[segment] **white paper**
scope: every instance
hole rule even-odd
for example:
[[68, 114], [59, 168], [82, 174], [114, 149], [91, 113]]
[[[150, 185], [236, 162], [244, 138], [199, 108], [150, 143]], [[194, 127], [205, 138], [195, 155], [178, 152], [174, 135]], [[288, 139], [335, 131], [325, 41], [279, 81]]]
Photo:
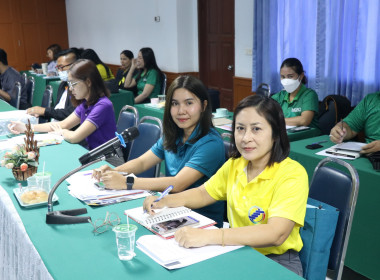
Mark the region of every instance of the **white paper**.
[[366, 145], [366, 143], [358, 142], [354, 142], [350, 141], [352, 142], [347, 142], [335, 145], [335, 147], [336, 149], [352, 151], [360, 152], [362, 148], [362, 147]]
[[[194, 264], [228, 252], [238, 249], [244, 246], [231, 246], [211, 245], [198, 248], [191, 248], [187, 249], [179, 246], [177, 242], [173, 239], [166, 240], [154, 235], [146, 235], [140, 237], [136, 242], [137, 248], [146, 254], [159, 264], [170, 270], [172, 269], [176, 269]], [[218, 229], [215, 227], [211, 227], [203, 230], [214, 229]]]
[[[35, 134], [33, 139], [37, 141], [37, 146], [39, 147], [51, 145], [59, 144], [63, 141], [63, 137], [59, 135], [47, 133], [42, 133], [44, 134]], [[9, 150], [16, 146], [16, 145], [20, 145], [25, 144], [24, 140], [26, 136], [23, 133], [22, 135], [13, 137], [8, 139], [4, 141], [0, 141], [0, 150]]]
[[[336, 158], [344, 159], [353, 160], [356, 158], [360, 157], [360, 153], [358, 152], [344, 150], [340, 150], [336, 148], [339, 144], [338, 144], [331, 147], [316, 153], [318, 155], [329, 157]], [[343, 156], [346, 155], [348, 156]]]

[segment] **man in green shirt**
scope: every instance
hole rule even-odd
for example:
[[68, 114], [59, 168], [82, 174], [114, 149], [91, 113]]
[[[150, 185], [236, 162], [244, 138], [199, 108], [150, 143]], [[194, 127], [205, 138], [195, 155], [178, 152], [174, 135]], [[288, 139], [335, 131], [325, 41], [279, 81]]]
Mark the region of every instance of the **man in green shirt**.
[[361, 153], [367, 154], [380, 151], [380, 92], [375, 92], [377, 93], [368, 94], [355, 108], [343, 121], [343, 130], [342, 127], [342, 123], [338, 123], [335, 127], [333, 127], [330, 133], [330, 139], [335, 143], [339, 143], [354, 138], [360, 131], [364, 131], [366, 141], [368, 144], [362, 147]]

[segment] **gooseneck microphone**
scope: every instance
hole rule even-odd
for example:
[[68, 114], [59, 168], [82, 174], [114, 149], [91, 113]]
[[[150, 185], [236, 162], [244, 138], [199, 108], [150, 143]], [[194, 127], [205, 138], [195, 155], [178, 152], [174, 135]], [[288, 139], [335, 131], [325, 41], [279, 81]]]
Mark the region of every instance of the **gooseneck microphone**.
[[79, 158], [80, 163], [83, 165], [95, 160], [104, 156], [104, 157], [108, 158], [116, 154], [121, 145], [125, 147], [125, 143], [133, 141], [136, 137], [140, 136], [137, 127], [131, 127], [126, 129], [120, 134], [116, 134], [117, 136], [85, 154]]

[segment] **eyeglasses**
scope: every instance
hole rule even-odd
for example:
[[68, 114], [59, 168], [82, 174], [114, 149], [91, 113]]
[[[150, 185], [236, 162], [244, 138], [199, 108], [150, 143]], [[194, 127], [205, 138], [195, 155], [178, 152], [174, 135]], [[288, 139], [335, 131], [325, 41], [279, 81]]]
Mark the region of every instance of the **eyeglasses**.
[[94, 229], [93, 228], [93, 233], [96, 234], [100, 234], [105, 232], [110, 229], [109, 228], [109, 227], [113, 227], [119, 224], [120, 224], [120, 220], [119, 216], [115, 213], [114, 212], [110, 213], [107, 211], [105, 219], [98, 219], [93, 222], [89, 218], [89, 223], [91, 223]]
[[62, 71], [63, 69], [64, 68], [72, 65], [74, 63], [69, 63], [71, 64], [63, 65], [57, 65], [55, 68], [58, 70]]
[[75, 85], [77, 85], [80, 81], [73, 82], [71, 81], [66, 82], [68, 83], [68, 86], [70, 90], [73, 90]]

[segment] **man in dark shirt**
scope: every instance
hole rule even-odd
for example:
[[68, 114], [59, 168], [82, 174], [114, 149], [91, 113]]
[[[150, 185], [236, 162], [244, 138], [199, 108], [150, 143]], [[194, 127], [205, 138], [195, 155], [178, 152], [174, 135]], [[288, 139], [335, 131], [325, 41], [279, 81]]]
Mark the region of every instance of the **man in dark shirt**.
[[67, 71], [73, 63], [77, 60], [77, 56], [75, 51], [71, 49], [62, 51], [58, 54], [57, 63], [56, 67], [60, 78], [62, 82], [59, 86], [57, 94], [57, 98], [56, 102], [53, 107], [47, 108], [36, 106], [32, 107], [27, 110], [27, 113], [33, 115], [37, 117], [43, 117], [48, 119], [52, 118], [58, 121], [62, 120], [69, 116], [75, 109], [71, 102], [70, 97], [69, 91], [67, 83]]
[[4, 50], [0, 48], [0, 86], [1, 84], [0, 91], [0, 98], [6, 101], [16, 108], [17, 104], [17, 95], [13, 91], [16, 82], [20, 82], [21, 88], [20, 109], [25, 109], [28, 107], [27, 98], [27, 94], [25, 84], [25, 82], [20, 73], [13, 68], [8, 65], [7, 54]]

